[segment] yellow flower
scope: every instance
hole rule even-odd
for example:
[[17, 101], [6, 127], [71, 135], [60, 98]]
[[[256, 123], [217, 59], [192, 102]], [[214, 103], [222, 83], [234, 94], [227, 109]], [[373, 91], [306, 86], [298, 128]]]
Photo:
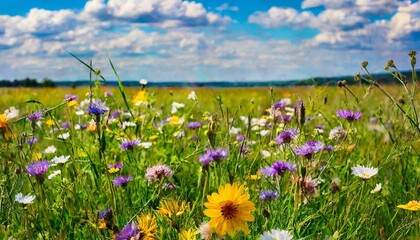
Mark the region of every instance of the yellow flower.
[[55, 121], [51, 119], [47, 120], [45, 123], [47, 124], [45, 125], [51, 126], [55, 125]]
[[249, 234], [249, 229], [246, 221], [253, 221], [255, 217], [250, 213], [255, 210], [254, 204], [249, 199], [249, 194], [245, 193], [245, 188], [234, 183], [233, 185], [227, 183], [224, 187], [220, 186], [217, 193], [213, 193], [207, 196], [208, 201], [204, 204], [207, 208], [204, 212], [204, 214], [212, 219], [209, 222], [209, 226], [214, 229], [217, 234], [222, 236], [226, 235], [226, 233], [233, 237], [236, 231], [243, 231]]
[[96, 124], [95, 120], [92, 119], [89, 123], [89, 124], [86, 130], [90, 132], [95, 132], [96, 130]]
[[111, 168], [107, 170], [109, 171], [107, 172], [111, 173], [115, 173], [121, 170], [118, 168]]
[[197, 231], [192, 229], [186, 230], [182, 229], [180, 233], [178, 235], [178, 239], [181, 240], [196, 240]]
[[153, 135], [149, 137], [149, 140], [153, 140], [159, 137], [157, 135]]
[[168, 217], [169, 218], [171, 218], [173, 215], [178, 216], [182, 215], [188, 207], [187, 203], [184, 201], [182, 201], [180, 205], [176, 200], [163, 200], [162, 199], [160, 208], [157, 211], [161, 214]]
[[0, 117], [0, 129], [6, 128], [7, 124], [7, 121], [6, 114], [1, 114]]
[[77, 100], [73, 100], [69, 102], [68, 102], [67, 106], [70, 107], [78, 105], [78, 101]]
[[139, 240], [151, 240], [156, 239], [155, 236], [155, 235], [157, 232], [156, 218], [149, 215], [144, 215], [140, 217], [137, 217], [137, 221], [138, 223], [137, 227], [140, 232], [140, 235]]
[[169, 124], [170, 123], [171, 124], [178, 125], [179, 123], [180, 118], [177, 116], [175, 115], [171, 117], [168, 119]]
[[102, 218], [98, 220], [98, 228], [101, 229], [105, 229], [106, 227], [106, 220]]
[[140, 90], [134, 98], [133, 102], [136, 106], [140, 106], [139, 105], [147, 103], [147, 96], [146, 92], [142, 90], [141, 92]]
[[396, 207], [412, 211], [416, 211], [420, 210], [420, 201], [418, 201], [412, 200], [414, 201], [410, 201], [408, 204], [404, 205], [399, 205]]

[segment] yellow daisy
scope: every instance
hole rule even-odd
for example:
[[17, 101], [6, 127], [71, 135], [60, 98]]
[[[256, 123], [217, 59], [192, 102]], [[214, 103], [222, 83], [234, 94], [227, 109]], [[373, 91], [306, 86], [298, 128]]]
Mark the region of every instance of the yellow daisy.
[[178, 239], [181, 240], [196, 240], [197, 231], [192, 229], [186, 230], [182, 229], [180, 233], [178, 235]]
[[137, 227], [140, 232], [140, 235], [139, 239], [142, 240], [152, 240], [156, 239], [155, 235], [157, 232], [156, 218], [149, 215], [144, 215], [140, 217], [137, 217], [137, 221], [138, 223]]
[[417, 211], [420, 210], [420, 201], [418, 201], [412, 200], [414, 201], [411, 201], [407, 204], [403, 205], [399, 205], [396, 207], [400, 208], [413, 211]]
[[183, 214], [188, 208], [188, 204], [184, 201], [182, 201], [180, 205], [176, 200], [161, 200], [160, 204], [161, 204], [160, 208], [156, 211], [159, 212], [161, 214], [170, 218], [173, 216], [179, 216]]
[[227, 234], [234, 236], [235, 232], [241, 230], [249, 234], [249, 229], [246, 221], [253, 221], [255, 217], [250, 213], [255, 210], [254, 204], [249, 199], [249, 194], [245, 193], [245, 188], [234, 183], [233, 185], [227, 183], [224, 187], [220, 186], [217, 193], [213, 193], [207, 196], [208, 201], [204, 204], [207, 208], [204, 212], [204, 214], [212, 219], [209, 222], [209, 226], [214, 229], [217, 234], [223, 236]]

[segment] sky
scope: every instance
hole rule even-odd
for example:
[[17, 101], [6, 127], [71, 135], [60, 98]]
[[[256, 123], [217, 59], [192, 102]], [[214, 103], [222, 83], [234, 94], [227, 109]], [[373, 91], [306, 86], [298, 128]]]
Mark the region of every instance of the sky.
[[146, 79], [152, 82], [171, 81], [199, 82], [206, 81], [258, 81], [306, 79], [312, 77], [325, 77], [351, 75], [361, 71], [360, 62], [368, 60], [370, 72], [381, 72], [389, 59], [393, 59], [399, 69], [410, 69], [408, 53], [411, 49], [418, 51], [420, 46], [420, 1], [402, 0], [197, 0], [193, 1], [171, 0], [92, 0], [88, 1], [74, 0], [68, 1], [46, 0], [0, 0], [0, 79], [18, 79], [28, 77], [40, 79], [49, 78], [56, 81], [88, 79], [90, 71], [67, 53], [72, 53], [87, 62], [92, 61], [95, 69], [100, 69], [106, 79], [115, 79], [107, 57], [108, 53], [123, 80], [133, 80]]

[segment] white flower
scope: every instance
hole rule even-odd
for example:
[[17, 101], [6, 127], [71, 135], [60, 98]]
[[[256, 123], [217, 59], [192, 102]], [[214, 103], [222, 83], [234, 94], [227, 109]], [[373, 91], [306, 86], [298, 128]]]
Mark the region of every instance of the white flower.
[[59, 164], [63, 164], [67, 162], [69, 160], [70, 156], [71, 155], [67, 156], [62, 155], [62, 156], [59, 157], [55, 156], [51, 161], [52, 164], [50, 165], [55, 166]]
[[82, 127], [78, 124], [77, 123], [74, 127], [75, 130], [80, 130], [81, 128]]
[[18, 193], [15, 197], [15, 201], [19, 203], [25, 204], [29, 204], [33, 203], [34, 199], [35, 199], [35, 196], [33, 196], [29, 195], [25, 196], [21, 193]]
[[65, 140], [65, 139], [69, 138], [70, 134], [69, 132], [65, 133], [62, 133], [58, 135], [58, 138], [61, 139]]
[[274, 229], [270, 231], [272, 232], [265, 231], [262, 236], [260, 236], [259, 240], [292, 240], [293, 238], [293, 237], [288, 231], [284, 230], [276, 229]]
[[122, 123], [122, 129], [126, 129], [128, 127], [135, 127], [136, 125], [136, 123], [132, 122], [131, 122], [126, 121]]
[[81, 116], [85, 114], [84, 110], [78, 110], [80, 111], [76, 111], [75, 114], [79, 116]]
[[205, 222], [201, 224], [199, 228], [199, 231], [201, 239], [208, 240], [212, 239], [213, 233], [214, 233], [213, 229], [209, 226], [208, 222]]
[[378, 192], [381, 191], [382, 187], [381, 183], [377, 183], [379, 184], [376, 184], [375, 188], [369, 192], [373, 194]]
[[195, 101], [197, 101], [197, 97], [195, 91], [191, 91], [188, 96], [187, 99]]
[[378, 168], [365, 167], [360, 165], [351, 168], [353, 176], [354, 175], [360, 177], [364, 179], [368, 179], [373, 176], [377, 174], [378, 172]]
[[246, 126], [248, 123], [248, 117], [244, 116], [240, 116], [240, 118], [244, 123]]
[[152, 145], [152, 143], [150, 142], [140, 142], [138, 145], [146, 149], [150, 148]]
[[332, 129], [331, 130], [329, 134], [329, 139], [337, 141], [342, 141], [346, 138], [347, 134], [347, 130], [346, 132], [341, 126], [339, 126]]
[[270, 132], [270, 130], [261, 130], [260, 133], [261, 136], [265, 136], [269, 134]]
[[51, 174], [48, 176], [48, 178], [49, 180], [60, 174], [61, 174], [61, 170], [57, 170], [55, 171]]
[[6, 115], [6, 121], [8, 121], [14, 118], [18, 117], [19, 113], [19, 110], [18, 110], [14, 107], [13, 106], [5, 110], [4, 114]]
[[142, 79], [138, 82], [142, 85], [147, 85], [148, 83], [149, 82], [145, 79]]
[[232, 135], [236, 135], [241, 132], [241, 128], [239, 128], [231, 127], [229, 131], [230, 134]]
[[44, 150], [45, 155], [46, 154], [51, 154], [56, 152], [57, 150], [57, 148], [53, 145], [52, 145], [48, 147]]
[[178, 109], [186, 107], [185, 106], [185, 104], [180, 103], [176, 102], [172, 102], [172, 105], [171, 114], [175, 114], [178, 110]]
[[266, 150], [262, 150], [261, 153], [263, 157], [263, 158], [267, 158], [271, 156], [271, 153], [270, 152]]

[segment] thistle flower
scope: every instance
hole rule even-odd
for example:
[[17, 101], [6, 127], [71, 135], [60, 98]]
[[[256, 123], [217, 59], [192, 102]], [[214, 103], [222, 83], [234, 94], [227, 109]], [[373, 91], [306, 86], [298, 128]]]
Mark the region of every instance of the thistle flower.
[[266, 231], [260, 237], [258, 240], [292, 240], [293, 238], [293, 237], [288, 231], [284, 230], [276, 229], [272, 229], [270, 232]]
[[157, 165], [147, 168], [145, 177], [146, 177], [149, 182], [159, 181], [162, 179], [171, 177], [173, 175], [173, 171], [170, 168], [170, 167], [165, 164], [157, 164]]
[[262, 192], [261, 190], [259, 197], [262, 201], [266, 201], [276, 199], [278, 197], [278, 193], [277, 191], [269, 190], [263, 190]]
[[133, 180], [133, 177], [129, 175], [127, 176], [117, 176], [113, 181], [114, 186], [121, 187], [119, 186], [125, 187], [128, 183], [129, 182]]
[[324, 145], [323, 143], [319, 141], [314, 141], [310, 140], [305, 144], [296, 148], [295, 147], [295, 151], [296, 155], [303, 156], [308, 159], [311, 159], [313, 155], [314, 154], [324, 149]]
[[276, 144], [278, 144], [278, 145], [290, 143], [298, 134], [298, 131], [296, 129], [292, 128], [290, 128], [279, 134], [275, 139]]
[[44, 175], [45, 175], [50, 165], [50, 164], [48, 161], [44, 160], [40, 161], [39, 161], [31, 163], [26, 167], [26, 172], [31, 176], [37, 177], [35, 178], [42, 183], [44, 179]]
[[355, 166], [357, 167], [352, 167], [351, 170], [352, 170], [352, 174], [359, 177], [364, 179], [368, 179], [377, 174], [378, 172], [378, 168], [366, 167], [359, 165]]
[[15, 201], [22, 204], [32, 204], [34, 200], [37, 197], [30, 195], [26, 195], [26, 196], [21, 193], [21, 192], [16, 195], [15, 196]]
[[130, 222], [132, 223], [129, 223], [122, 229], [120, 233], [116, 234], [115, 239], [118, 240], [129, 240], [134, 239], [134, 238], [138, 233], [138, 231], [137, 226], [135, 222]]
[[349, 122], [353, 122], [354, 120], [358, 120], [362, 117], [362, 113], [360, 112], [354, 112], [350, 110], [343, 110], [341, 109], [337, 111], [337, 116], [339, 116], [341, 118], [345, 119]]
[[284, 175], [286, 171], [296, 171], [296, 166], [293, 164], [283, 161], [276, 161], [278, 162], [274, 162], [272, 165], [261, 169], [261, 172], [266, 176], [282, 176]]
[[96, 100], [92, 102], [90, 106], [89, 104], [87, 111], [88, 109], [89, 114], [99, 116], [104, 114], [110, 110], [109, 107], [106, 106], [105, 103], [100, 100]]
[[41, 111], [37, 111], [39, 112], [36, 112], [26, 116], [26, 119], [32, 122], [36, 122], [38, 120], [42, 118], [43, 112]]
[[318, 183], [313, 180], [313, 179], [309, 177], [304, 177], [306, 178], [300, 178], [299, 181], [299, 185], [301, 188], [302, 193], [306, 196], [316, 196], [318, 192]]
[[122, 150], [129, 151], [133, 151], [135, 146], [138, 146], [140, 144], [140, 140], [136, 139], [134, 140], [126, 141], [121, 144], [120, 147]]
[[186, 128], [189, 129], [195, 130], [196, 129], [200, 128], [202, 125], [200, 122], [191, 122], [187, 124]]

